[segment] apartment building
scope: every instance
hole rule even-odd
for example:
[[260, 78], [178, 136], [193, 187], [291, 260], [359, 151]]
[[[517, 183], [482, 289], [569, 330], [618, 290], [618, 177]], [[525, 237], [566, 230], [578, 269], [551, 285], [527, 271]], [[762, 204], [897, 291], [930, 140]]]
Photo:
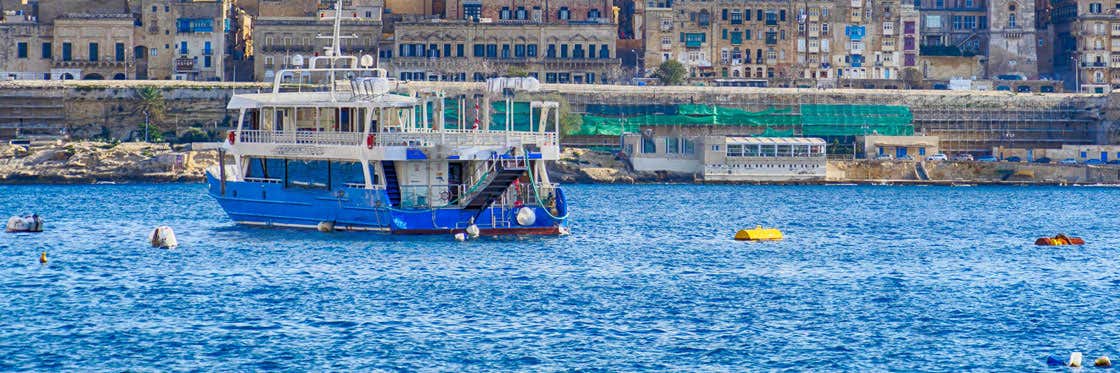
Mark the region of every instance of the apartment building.
[[622, 73], [616, 50], [618, 38], [617, 22], [610, 0], [581, 1], [575, 0], [531, 1], [484, 1], [448, 1], [444, 9], [445, 18], [399, 21], [394, 25], [392, 50], [382, 51], [383, 63], [393, 75], [402, 80], [480, 81], [490, 77], [504, 75], [522, 75], [535, 77], [546, 83], [568, 83], [583, 84], [616, 82]]
[[[308, 66], [311, 57], [322, 55], [330, 45], [335, 13], [333, 2], [320, 0], [275, 1], [262, 0], [259, 4], [259, 15], [253, 22], [254, 75], [258, 81], [272, 81], [280, 70]], [[382, 12], [385, 4], [380, 0], [352, 0], [348, 6], [344, 4], [341, 24], [342, 46], [343, 54], [378, 56], [378, 45], [381, 35]], [[285, 80], [299, 79], [293, 76], [283, 76]]]

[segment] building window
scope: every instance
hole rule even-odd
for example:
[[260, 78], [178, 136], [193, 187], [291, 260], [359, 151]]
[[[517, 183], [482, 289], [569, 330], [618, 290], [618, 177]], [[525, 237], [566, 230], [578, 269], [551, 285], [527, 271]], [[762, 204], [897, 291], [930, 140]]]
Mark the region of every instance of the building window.
[[186, 41], [181, 41], [180, 44], [180, 54], [183, 55], [187, 55], [189, 51], [188, 46], [188, 42]]
[[738, 25], [743, 23], [743, 19], [742, 14], [739, 10], [732, 10], [730, 14], [730, 23], [733, 25]]
[[18, 43], [17, 44], [17, 58], [24, 59], [28, 58], [28, 43], [26, 42], [20, 42]]
[[99, 61], [99, 47], [98, 43], [89, 43], [89, 61], [94, 62]]
[[476, 4], [463, 4], [463, 9], [464, 19], [469, 20], [478, 19], [481, 15], [481, 2]]
[[666, 137], [665, 140], [665, 154], [676, 154], [680, 153], [680, 138]]
[[537, 45], [533, 44], [530, 44], [526, 46], [526, 56], [532, 58], [537, 57]]
[[603, 44], [600, 48], [599, 55], [601, 59], [609, 59], [610, 57], [610, 51], [607, 44]]
[[457, 44], [456, 47], [456, 57], [464, 57], [464, 44]]
[[125, 47], [124, 43], [115, 43], [115, 61], [118, 62], [123, 62], [125, 59]]
[[600, 18], [600, 11], [597, 9], [590, 9], [588, 12], [588, 20], [596, 20]]
[[1012, 28], [1016, 28], [1017, 27], [1016, 18], [1016, 14], [1012, 13], [1008, 15], [1008, 27]]
[[515, 14], [515, 18], [518, 20], [525, 20], [528, 18], [526, 9], [523, 7], [518, 7]]
[[43, 59], [51, 59], [52, 57], [52, 43], [46, 42], [47, 43], [42, 43], [41, 50], [41, 55]]
[[62, 60], [65, 61], [72, 61], [72, 44], [69, 42], [64, 42], [62, 45]]
[[204, 43], [204, 47], [203, 54], [206, 55], [212, 55], [212, 45], [211, 41], [205, 41]]
[[569, 7], [561, 7], [558, 12], [558, 19], [561, 20], [570, 20], [570, 12], [568, 8]]
[[499, 19], [506, 20], [511, 18], [511, 11], [509, 7], [502, 7], [499, 14]]
[[1102, 7], [1101, 3], [1090, 3], [1089, 6], [1089, 13], [1094, 14], [1100, 14], [1102, 9]]
[[485, 45], [481, 44], [475, 44], [473, 47], [473, 56], [476, 57], [485, 57]]
[[656, 154], [656, 145], [652, 137], [642, 137], [642, 144], [641, 148], [643, 154]]

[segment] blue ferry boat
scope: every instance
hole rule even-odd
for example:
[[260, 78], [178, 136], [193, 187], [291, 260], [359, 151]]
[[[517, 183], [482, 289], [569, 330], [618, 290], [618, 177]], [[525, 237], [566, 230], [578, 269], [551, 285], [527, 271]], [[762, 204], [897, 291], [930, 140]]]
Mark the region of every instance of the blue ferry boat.
[[[559, 158], [559, 106], [556, 102], [538, 101], [514, 104], [513, 91], [540, 87], [535, 80], [507, 78], [488, 81], [488, 89], [476, 97], [447, 98], [443, 92], [408, 90], [408, 84], [387, 78], [386, 71], [375, 67], [372, 56], [343, 56], [339, 44], [340, 5], [336, 5], [333, 45], [320, 56], [311, 57], [306, 67], [282, 70], [275, 75], [271, 92], [233, 95], [227, 107], [239, 113], [236, 127], [219, 147], [220, 163], [207, 170], [208, 190], [235, 223], [247, 225], [348, 230], [367, 230], [406, 234], [455, 234], [465, 232], [484, 235], [564, 235], [568, 209], [562, 189], [550, 181], [545, 166]], [[490, 121], [490, 99], [499, 99], [505, 104], [504, 121]], [[521, 117], [529, 116], [527, 128], [514, 129], [514, 108], [524, 108]], [[443, 111], [456, 109], [458, 113], [450, 118]], [[468, 120], [469, 107], [475, 108], [473, 120]], [[501, 128], [494, 128], [491, 122], [504, 122]], [[297, 56], [293, 64], [304, 65]]]

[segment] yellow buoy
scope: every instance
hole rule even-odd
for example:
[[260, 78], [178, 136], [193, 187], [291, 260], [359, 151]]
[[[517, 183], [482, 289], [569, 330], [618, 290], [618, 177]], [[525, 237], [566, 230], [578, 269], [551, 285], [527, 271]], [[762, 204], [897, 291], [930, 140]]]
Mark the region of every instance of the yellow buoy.
[[735, 236], [735, 240], [744, 241], [761, 241], [782, 240], [783, 236], [780, 230], [772, 228], [762, 228], [760, 225], [753, 229], [744, 229], [737, 232]]
[[1101, 356], [1094, 361], [1094, 366], [1099, 367], [1111, 367], [1112, 365], [1109, 358], [1106, 356]]
[[39, 257], [39, 262], [42, 264], [46, 264], [47, 262], [46, 252], [42, 252], [40, 258]]

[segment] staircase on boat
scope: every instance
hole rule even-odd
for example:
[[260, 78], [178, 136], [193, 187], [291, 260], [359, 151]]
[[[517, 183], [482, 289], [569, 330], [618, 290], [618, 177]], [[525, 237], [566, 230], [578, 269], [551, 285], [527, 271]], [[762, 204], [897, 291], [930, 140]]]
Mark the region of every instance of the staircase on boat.
[[391, 206], [400, 206], [401, 202], [401, 192], [395, 166], [393, 161], [382, 161], [382, 165], [386, 180], [385, 179], [386, 190]]
[[504, 164], [498, 161], [492, 174], [488, 176], [488, 180], [484, 183], [485, 187], [472, 196], [468, 196], [468, 201], [464, 209], [470, 211], [481, 211], [487, 208], [503, 195], [510, 186], [527, 171], [525, 163]]

